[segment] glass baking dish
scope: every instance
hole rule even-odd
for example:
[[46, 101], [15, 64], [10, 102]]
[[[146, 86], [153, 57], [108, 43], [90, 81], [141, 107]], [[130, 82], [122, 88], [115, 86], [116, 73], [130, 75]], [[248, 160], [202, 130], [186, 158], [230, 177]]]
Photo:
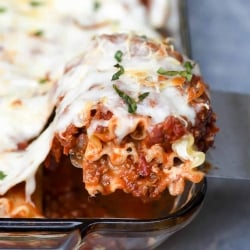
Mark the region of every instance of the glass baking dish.
[[166, 211], [159, 213], [159, 216], [151, 219], [103, 218], [59, 219], [0, 219], [0, 249], [79, 249], [83, 250], [88, 249], [106, 249], [111, 250], [128, 249], [153, 249], [157, 247], [171, 235], [189, 224], [195, 217], [202, 206], [206, 191], [206, 178], [199, 184], [187, 183], [185, 191], [181, 196], [177, 196], [172, 200], [171, 205]]
[[[99, 250], [125, 250], [154, 249], [174, 233], [186, 226], [195, 218], [202, 206], [206, 191], [207, 184], [206, 177], [203, 181], [197, 184], [187, 183], [184, 193], [179, 196], [173, 197], [170, 204], [164, 209], [160, 209], [152, 218], [138, 219], [121, 217], [101, 218], [58, 219], [10, 219], [4, 218], [0, 219], [0, 249], [74, 249], [88, 250], [92, 249]], [[168, 26], [164, 29], [160, 31], [173, 38], [173, 42], [178, 50], [189, 56], [191, 56], [186, 19], [186, 9], [184, 0], [170, 0], [170, 12]], [[162, 208], [162, 199], [158, 204]]]

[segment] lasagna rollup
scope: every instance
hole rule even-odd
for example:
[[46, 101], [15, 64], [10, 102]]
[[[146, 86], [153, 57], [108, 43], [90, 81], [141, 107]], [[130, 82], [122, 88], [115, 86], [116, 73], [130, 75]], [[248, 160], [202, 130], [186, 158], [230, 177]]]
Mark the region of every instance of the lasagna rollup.
[[83, 169], [83, 181], [87, 190], [92, 197], [99, 193], [108, 194], [120, 189], [144, 200], [158, 199], [163, 191], [168, 188], [171, 195], [177, 195], [183, 192], [186, 180], [197, 183], [203, 179], [204, 175], [197, 167], [204, 163], [206, 150], [212, 146], [217, 129], [215, 125], [216, 118], [211, 106], [207, 86], [203, 81], [195, 64], [175, 51], [171, 45], [166, 41], [153, 40], [132, 34], [98, 35], [92, 42], [86, 53], [73, 61], [68, 66], [68, 70], [58, 83], [55, 101], [56, 105], [56, 114], [54, 120], [55, 135], [51, 152], [58, 161], [60, 154], [70, 155], [72, 164]]
[[4, 196], [0, 196], [0, 217], [3, 218], [41, 218], [43, 217], [42, 206], [42, 198], [41, 191], [39, 186], [38, 184], [38, 189], [33, 193], [32, 197], [32, 201], [28, 201], [26, 198], [25, 189], [25, 183], [21, 183], [11, 188]]
[[[63, 159], [69, 157], [73, 165], [82, 169], [84, 186], [90, 195], [114, 193], [118, 188], [146, 201], [159, 198], [164, 189], [168, 189], [171, 195], [182, 194], [186, 181], [199, 182], [205, 175], [197, 168], [205, 161], [205, 152], [213, 143], [217, 129], [215, 125], [215, 115], [211, 107], [207, 86], [203, 81], [195, 64], [175, 51], [169, 41], [161, 41], [161, 35], [153, 28], [163, 28], [169, 9], [168, 1], [160, 0], [114, 0], [84, 1], [50, 0], [38, 1], [0, 0], [0, 29], [3, 31], [0, 38], [0, 125], [1, 129], [0, 162], [0, 217], [40, 217], [42, 209], [41, 181], [34, 179], [41, 164], [60, 173], [57, 168], [62, 166]], [[80, 55], [65, 66], [67, 61], [79, 54]], [[43, 182], [53, 183], [52, 179]], [[149, 36], [156, 40], [149, 39], [145, 36]]]
[[31, 196], [35, 189], [35, 184], [40, 185], [34, 181], [34, 177], [40, 164], [46, 157], [51, 146], [54, 133], [53, 128], [46, 128], [50, 121], [50, 117], [53, 112], [54, 104], [51, 100], [54, 93], [54, 84], [62, 75], [67, 61], [84, 51], [88, 43], [94, 35], [121, 31], [126, 32], [131, 30], [155, 37], [161, 37], [153, 28], [152, 20], [148, 21], [148, 13], [153, 8], [147, 7], [139, 0], [100, 0], [96, 1], [88, 0], [81, 1], [77, 0], [70, 1], [66, 0], [45, 0], [39, 1], [21, 0], [0, 0], [0, 123], [0, 195], [1, 217], [8, 216], [12, 217], [21, 216], [34, 217], [36, 213], [26, 211], [33, 208]]
[[94, 35], [121, 31], [126, 32], [132, 30], [137, 33], [143, 30], [143, 34], [160, 37], [158, 33], [154, 31], [147, 21], [146, 7], [137, 0], [128, 1], [102, 0], [95, 1], [91, 0], [71, 0], [45, 0], [39, 1], [21, 0], [0, 0], [0, 99], [0, 135], [1, 139], [0, 154], [11, 151], [19, 151], [28, 146], [43, 130], [53, 110], [53, 106], [49, 92], [53, 88], [54, 84], [63, 73], [66, 62], [84, 51], [88, 43]]

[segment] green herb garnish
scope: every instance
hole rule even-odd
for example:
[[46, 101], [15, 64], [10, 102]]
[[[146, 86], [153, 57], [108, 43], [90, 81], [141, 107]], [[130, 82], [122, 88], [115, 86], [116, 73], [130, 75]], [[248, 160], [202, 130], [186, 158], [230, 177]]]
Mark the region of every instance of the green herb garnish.
[[191, 62], [187, 61], [184, 64], [185, 70], [181, 71], [168, 71], [162, 68], [162, 67], [157, 70], [157, 73], [162, 75], [173, 76], [179, 75], [186, 78], [187, 81], [191, 81], [192, 77], [193, 73], [192, 75], [192, 70], [194, 65], [191, 64]]
[[0, 180], [2, 180], [7, 176], [4, 172], [0, 170]]
[[141, 94], [138, 96], [139, 102], [143, 101], [149, 94], [149, 92], [144, 92], [146, 93]]
[[44, 32], [42, 30], [38, 30], [34, 32], [33, 35], [37, 37], [40, 37], [44, 35]]
[[139, 94], [138, 100], [140, 101], [136, 102], [136, 100], [131, 97], [130, 96], [126, 94], [121, 90], [114, 84], [113, 83], [113, 87], [117, 93], [123, 100], [128, 106], [128, 112], [131, 113], [135, 113], [137, 109], [137, 103], [143, 101], [149, 94], [149, 92], [146, 92], [140, 95]]
[[40, 84], [43, 84], [47, 82], [49, 80], [46, 78], [41, 78], [39, 81]]
[[186, 61], [184, 64], [184, 66], [186, 70], [188, 73], [192, 73], [192, 70], [194, 66], [194, 64], [190, 64], [192, 63], [190, 61]]
[[145, 35], [141, 35], [140, 37], [145, 40], [147, 39], [147, 36]]
[[30, 5], [33, 7], [38, 7], [44, 4], [40, 1], [37, 1], [33, 0], [35, 1], [30, 1]]
[[114, 75], [113, 75], [111, 80], [113, 81], [114, 80], [118, 80], [121, 75], [125, 72], [123, 66], [119, 64], [117, 64], [113, 66], [119, 69]]
[[116, 62], [121, 62], [122, 60], [123, 52], [119, 50], [115, 53], [114, 58], [118, 61]]
[[[113, 87], [117, 93], [123, 100], [128, 106], [128, 112], [131, 113], [135, 113], [137, 109], [137, 103], [143, 101], [149, 94], [149, 92], [146, 92], [138, 96], [138, 102], [128, 95], [126, 94], [121, 90], [114, 84], [113, 83]], [[121, 75], [125, 72], [123, 66], [119, 64], [122, 60], [123, 54], [123, 52], [119, 50], [115, 53], [114, 57], [117, 61], [118, 63], [113, 66], [119, 69], [112, 77], [112, 80], [118, 80]]]
[[112, 77], [112, 81], [114, 80], [118, 80], [121, 75], [125, 72], [124, 69], [124, 67], [123, 66], [119, 64], [122, 60], [123, 52], [119, 50], [115, 53], [114, 57], [117, 61], [118, 63], [113, 66], [119, 69]]
[[179, 74], [181, 72], [179, 71], [168, 71], [164, 69], [162, 67], [158, 69], [157, 72], [158, 74], [170, 76], [174, 76]]
[[128, 106], [128, 112], [131, 113], [135, 113], [137, 109], [137, 104], [135, 100], [126, 94], [122, 91], [114, 84], [113, 83], [113, 87], [117, 93], [124, 101]]
[[94, 11], [96, 11], [101, 7], [101, 3], [100, 2], [96, 0], [97, 1], [94, 1], [93, 7]]
[[118, 63], [115, 65], [113, 66], [119, 69], [112, 77], [112, 80], [118, 80], [121, 75], [125, 72], [124, 69], [124, 67], [123, 66], [119, 64], [122, 60], [123, 52], [119, 50], [115, 53], [114, 57], [117, 61]]
[[5, 7], [0, 7], [0, 14], [5, 13], [7, 10]]

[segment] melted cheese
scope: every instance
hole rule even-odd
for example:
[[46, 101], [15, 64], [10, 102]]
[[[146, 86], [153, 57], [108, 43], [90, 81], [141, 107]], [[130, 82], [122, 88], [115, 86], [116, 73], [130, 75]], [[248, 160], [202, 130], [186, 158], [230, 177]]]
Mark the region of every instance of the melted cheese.
[[26, 181], [26, 196], [29, 200], [31, 195], [35, 189], [35, 184], [34, 177], [39, 165], [43, 162], [47, 155], [50, 149], [52, 140], [54, 135], [53, 124], [51, 124], [42, 134], [39, 138], [32, 142], [25, 150], [21, 151], [11, 152], [7, 152], [3, 154], [0, 154], [0, 170], [7, 175], [6, 177], [0, 181], [0, 194], [2, 195], [15, 185], [24, 181]]
[[[133, 1], [99, 0], [99, 9], [94, 8], [95, 1], [67, 0], [41, 0], [37, 1], [25, 0], [0, 0], [0, 129], [1, 144], [0, 149], [0, 169], [8, 176], [0, 182], [0, 193], [3, 194], [12, 186], [24, 180], [31, 184], [27, 186], [27, 193], [30, 194], [34, 188], [33, 175], [40, 164], [44, 159], [51, 145], [39, 137], [24, 151], [18, 151], [18, 144], [24, 143], [34, 139], [41, 133], [54, 107], [54, 103], [52, 97], [54, 84], [62, 75], [66, 62], [84, 51], [92, 37], [98, 34], [129, 30], [155, 37], [160, 36], [149, 27], [146, 9], [139, 1]], [[53, 137], [53, 132], [51, 132], [48, 141]], [[77, 102], [75, 107], [79, 107]], [[37, 152], [31, 148], [36, 148]]]
[[[0, 13], [0, 113], [0, 117], [5, 117], [0, 120], [1, 139], [7, 131], [4, 144], [0, 148], [6, 150], [12, 150], [16, 148], [16, 144], [33, 138], [40, 133], [47, 120], [49, 113], [53, 108], [53, 104], [45, 101], [46, 97], [42, 98], [39, 96], [49, 91], [55, 81], [62, 75], [66, 62], [84, 51], [87, 45], [94, 35], [105, 33], [111, 33], [117, 31], [123, 31], [132, 30], [139, 33], [141, 29], [146, 34], [153, 36], [158, 36], [155, 32], [146, 26], [146, 13], [145, 8], [136, 1], [122, 1], [108, 0], [98, 1], [100, 5], [99, 9], [94, 10], [94, 1], [43, 0], [37, 1], [32, 1], [38, 4], [34, 4], [29, 0], [0, 0], [0, 7], [5, 10]], [[10, 98], [19, 100], [23, 103], [22, 107], [9, 106]], [[28, 124], [32, 120], [33, 129], [30, 130]], [[100, 22], [105, 24], [99, 27]], [[17, 120], [25, 120], [21, 123]], [[8, 132], [6, 127], [8, 123]], [[116, 9], [115, 13], [112, 9]], [[129, 20], [126, 16], [130, 16]]]
[[51, 112], [51, 106], [49, 100], [49, 95], [43, 95], [39, 96], [33, 96], [29, 98], [25, 98], [19, 99], [8, 97], [2, 98], [0, 108], [0, 122], [1, 126], [0, 133], [1, 142], [0, 147], [0, 152], [8, 151], [17, 149], [17, 144], [20, 143], [26, 142], [32, 138], [37, 136], [43, 128]]
[[[149, 91], [149, 95], [144, 101], [137, 103], [137, 115], [146, 116], [151, 117], [152, 122], [151, 126], [161, 122], [167, 117], [171, 115], [178, 116], [185, 116], [190, 122], [194, 123], [196, 113], [193, 107], [188, 104], [188, 97], [185, 92], [181, 93], [177, 88], [170, 83], [166, 86], [161, 88], [158, 81], [153, 82], [153, 86], [145, 86], [141, 81], [141, 79], [127, 74], [130, 70], [144, 72], [146, 77], [153, 79], [157, 79], [157, 69], [163, 67], [167, 70], [183, 70], [183, 66], [177, 61], [173, 59], [169, 60], [168, 56], [159, 57], [156, 52], [154, 53], [149, 48], [145, 51], [146, 44], [142, 40], [137, 44], [133, 44], [133, 37], [122, 38], [117, 42], [113, 42], [111, 37], [104, 37], [97, 38], [92, 47], [88, 48], [89, 53], [82, 57], [79, 62], [59, 83], [56, 96], [60, 97], [64, 97], [58, 105], [57, 112], [57, 131], [62, 134], [70, 124], [80, 127], [86, 125], [90, 108], [94, 110], [96, 103], [102, 103], [105, 108], [113, 113], [117, 120], [115, 131], [118, 141], [120, 141], [128, 134], [132, 132], [130, 128], [134, 128], [138, 121], [137, 116], [129, 113], [127, 106], [113, 88], [114, 83], [125, 93], [137, 101], [139, 95]], [[122, 51], [124, 55], [121, 63], [126, 72], [120, 76], [119, 80], [111, 81], [112, 75], [118, 71], [114, 66], [117, 63], [114, 56], [118, 50]], [[98, 126], [97, 120], [87, 131], [90, 136], [93, 128]], [[136, 45], [136, 54], [132, 54], [131, 50]], [[103, 122], [101, 119], [98, 125], [102, 126]]]
[[149, 19], [152, 25], [157, 28], [161, 28], [165, 26], [166, 21], [168, 13], [169, 7], [170, 9], [169, 2], [170, 1], [162, 0], [149, 0], [150, 4]]
[[[94, 1], [41, 0], [37, 6], [32, 5], [30, 0], [0, 0], [0, 7], [5, 10], [0, 15], [0, 134], [1, 138], [0, 153], [0, 170], [7, 176], [0, 181], [0, 195], [4, 194], [17, 183], [26, 181], [26, 195], [28, 200], [35, 188], [34, 176], [39, 166], [47, 156], [55, 133], [62, 134], [72, 123], [77, 127], [85, 126], [88, 120], [88, 114], [99, 102], [116, 117], [117, 122], [114, 132], [118, 142], [122, 140], [126, 135], [132, 132], [141, 116], [150, 117], [151, 123], [147, 129], [162, 121], [169, 115], [184, 116], [193, 124], [196, 116], [195, 109], [188, 104], [188, 97], [185, 92], [181, 93], [169, 80], [159, 85], [157, 71], [161, 66], [167, 70], [184, 70], [183, 66], [174, 58], [157, 54], [145, 43], [136, 44], [133, 40], [133, 33], [146, 35], [158, 39], [159, 35], [153, 31], [148, 23], [146, 10], [138, 1], [130, 0], [125, 1], [107, 0], [99, 0], [100, 8], [94, 9], [93, 5]], [[149, 92], [149, 96], [137, 104], [136, 114], [128, 113], [127, 106], [113, 88], [113, 83], [136, 101], [141, 93]], [[111, 81], [112, 75], [116, 73], [118, 69], [114, 65], [118, 62], [113, 58], [117, 50], [123, 51], [122, 65], [126, 71], [119, 80]], [[98, 126], [106, 125], [107, 121], [100, 120], [95, 122], [88, 127], [87, 131], [89, 138]], [[108, 36], [96, 36], [104, 33], [111, 34], [115, 32], [125, 32], [129, 34], [124, 41], [124, 35], [117, 36], [114, 41]], [[49, 127], [42, 132], [55, 105], [56, 105], [56, 115]], [[25, 149], [19, 150], [17, 144], [33, 140]], [[63, 75], [66, 63], [77, 55], [80, 55], [68, 65], [68, 72]], [[93, 36], [97, 37], [92, 42]]]

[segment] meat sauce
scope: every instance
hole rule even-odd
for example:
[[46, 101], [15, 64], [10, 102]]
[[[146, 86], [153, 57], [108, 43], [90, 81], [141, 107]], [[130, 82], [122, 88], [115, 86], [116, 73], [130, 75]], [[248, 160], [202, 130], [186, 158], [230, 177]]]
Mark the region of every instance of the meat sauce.
[[164, 193], [160, 199], [145, 203], [141, 199], [134, 197], [130, 194], [126, 194], [119, 190], [112, 194], [108, 195], [97, 195], [94, 197], [90, 197], [84, 188], [84, 184], [82, 181], [82, 169], [77, 168], [72, 166], [70, 161], [68, 158], [64, 157], [60, 165], [53, 168], [44, 168], [43, 179], [43, 204], [44, 216], [48, 218], [91, 218], [95, 217], [102, 218], [134, 218], [143, 219], [158, 218], [162, 216], [166, 216], [172, 208], [175, 197], [169, 195], [167, 191]]
[[[47, 178], [49, 183], [44, 185], [46, 187], [55, 186], [52, 190], [48, 189], [48, 194], [46, 199], [50, 200], [47, 204], [52, 207], [57, 206], [60, 208], [65, 207], [61, 203], [70, 204], [74, 203], [66, 201], [64, 196], [58, 198], [62, 201], [54, 203], [56, 199], [53, 189], [57, 193], [67, 193], [68, 199], [77, 196], [75, 200], [81, 200], [80, 203], [85, 204], [86, 208], [77, 207], [74, 213], [81, 217], [89, 216], [90, 206], [97, 201], [102, 203], [108, 201], [107, 197], [116, 199], [122, 195], [118, 191], [114, 195], [106, 196], [113, 192], [111, 184], [109, 185], [115, 177], [119, 182], [120, 188], [127, 193], [131, 193], [133, 196], [138, 197], [145, 201], [160, 199], [161, 193], [169, 185], [169, 181], [164, 174], [159, 170], [156, 176], [153, 170], [156, 161], [147, 162], [143, 153], [140, 148], [144, 143], [149, 148], [156, 144], [161, 145], [165, 152], [171, 152], [171, 144], [188, 132], [192, 132], [199, 149], [205, 152], [209, 148], [214, 141], [209, 141], [217, 131], [215, 124], [216, 117], [213, 112], [204, 108], [198, 113], [195, 125], [194, 127], [183, 118], [181, 119], [171, 116], [165, 119], [162, 123], [156, 124], [143, 140], [133, 140], [139, 157], [137, 164], [127, 157], [126, 164], [134, 167], [124, 167], [120, 174], [119, 181], [110, 169], [105, 156], [95, 162], [89, 162], [80, 157], [79, 169], [69, 167], [71, 164], [69, 159], [66, 159], [73, 149], [75, 155], [83, 156], [88, 140], [85, 129], [71, 126], [64, 132], [63, 138], [57, 137], [54, 140], [51, 152], [47, 158], [45, 164], [48, 168], [45, 171], [45, 183], [47, 180], [46, 174], [52, 176], [53, 183], [50, 183], [51, 178]], [[84, 182], [90, 187], [94, 188], [101, 186], [104, 197], [98, 196], [90, 199], [84, 189]], [[105, 119], [109, 120], [112, 116], [111, 112], [103, 113], [98, 110], [90, 114], [91, 118]], [[61, 186], [61, 177], [57, 181], [57, 176], [61, 176], [66, 177], [72, 174], [72, 178], [66, 178], [62, 183], [68, 183]], [[60, 189], [69, 188], [75, 189], [74, 194], [71, 195], [72, 190], [68, 192]], [[131, 141], [132, 137], [126, 136], [123, 141]], [[97, 127], [98, 132], [102, 132], [101, 128]], [[128, 195], [127, 199], [134, 199]], [[56, 173], [49, 172], [54, 169]], [[84, 164], [84, 170], [80, 167]], [[123, 196], [120, 201], [125, 200]], [[95, 214], [99, 215], [96, 209]], [[63, 217], [64, 211], [61, 215]]]

